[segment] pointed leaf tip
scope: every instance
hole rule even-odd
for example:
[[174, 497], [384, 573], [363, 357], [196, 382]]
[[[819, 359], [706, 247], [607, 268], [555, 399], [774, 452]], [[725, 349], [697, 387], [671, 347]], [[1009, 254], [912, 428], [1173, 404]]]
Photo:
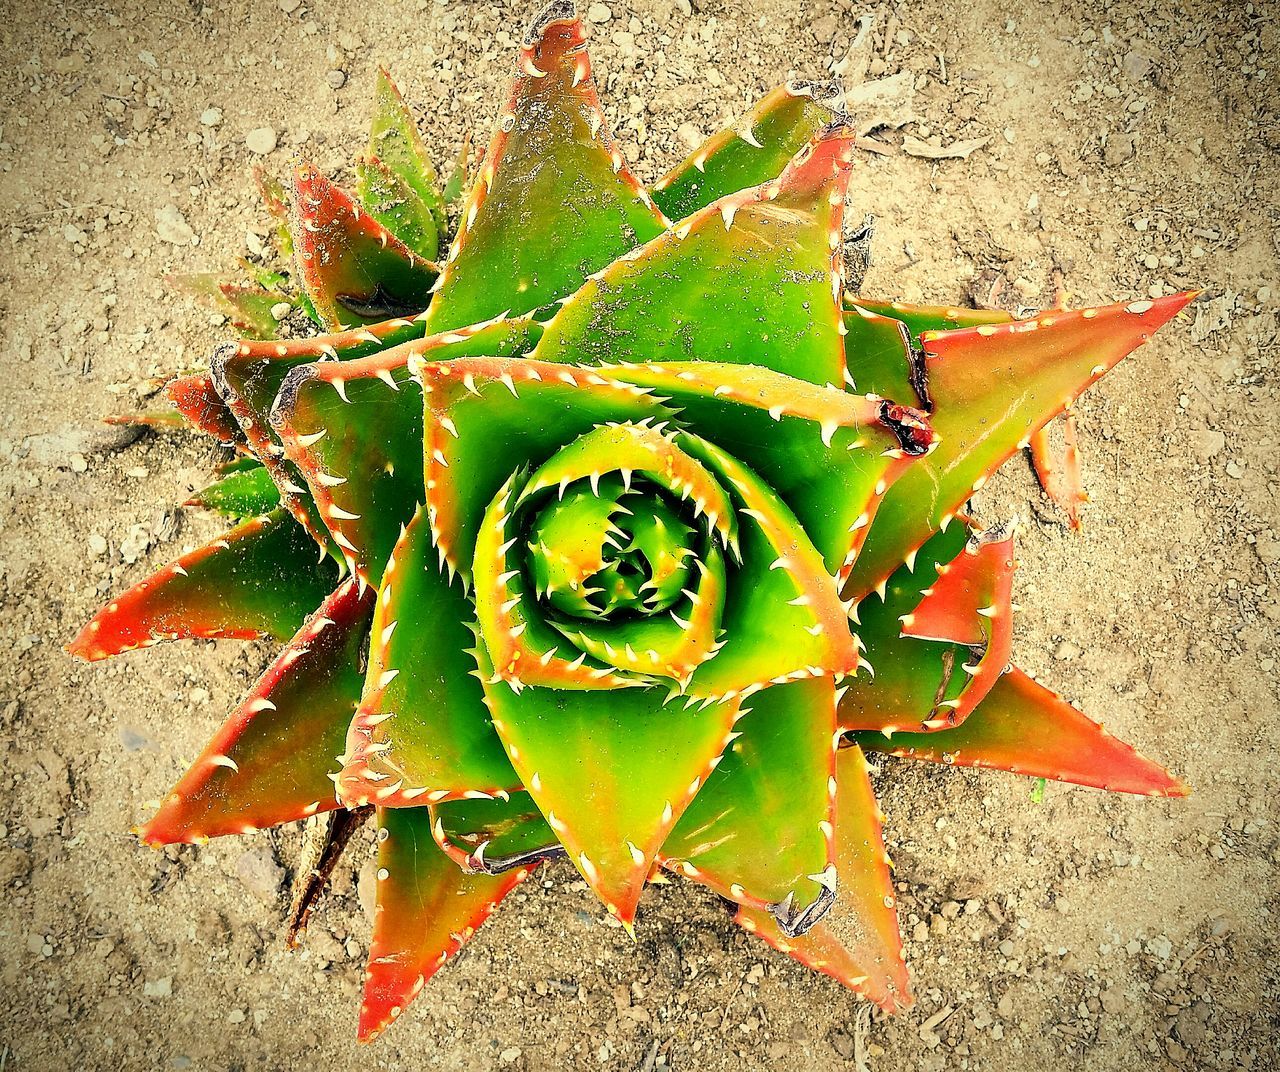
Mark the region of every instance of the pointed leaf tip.
[[836, 810], [834, 834], [838, 883], [836, 904], [827, 917], [803, 935], [785, 935], [776, 918], [767, 911], [747, 905], [741, 907], [735, 920], [740, 926], [806, 966], [825, 973], [891, 1013], [913, 1002], [904, 958], [889, 863], [881, 831], [881, 816], [869, 778], [869, 769], [861, 749], [841, 746], [836, 759]]
[[1016, 667], [1002, 676], [961, 726], [933, 733], [900, 733], [888, 738], [878, 733], [859, 733], [855, 738], [869, 751], [937, 763], [1003, 770], [1117, 792], [1151, 796], [1184, 797], [1191, 791], [1185, 784], [1117, 738]]
[[548, 4], [533, 20], [519, 52], [512, 89], [461, 212], [458, 228], [428, 315], [429, 330], [442, 331], [485, 320], [499, 314], [519, 314], [539, 308], [571, 293], [583, 279], [661, 231], [667, 221], [626, 165], [622, 150], [609, 130], [597, 93], [586, 47], [586, 29], [569, 4]]
[[359, 1042], [371, 1042], [409, 1005], [426, 983], [474, 934], [501, 900], [531, 873], [527, 867], [497, 875], [463, 873], [434, 843], [427, 808], [379, 810], [377, 904], [358, 1027]]
[[606, 692], [575, 692], [542, 688], [515, 689], [495, 676], [481, 647], [481, 674], [497, 731], [521, 779], [580, 873], [614, 917], [625, 925], [632, 924], [640, 897], [663, 841], [713, 769], [729, 738], [737, 703], [666, 707], [667, 689], [628, 688]]
[[1031, 319], [941, 331], [925, 331], [919, 336], [924, 353], [924, 390], [931, 406], [931, 423], [938, 436], [936, 449], [910, 467], [890, 489], [844, 590], [845, 598], [860, 599], [884, 581], [912, 550], [918, 549], [1021, 445], [1196, 297], [1192, 292], [1071, 311], [1049, 310]]
[[149, 821], [137, 833], [147, 845], [161, 845], [264, 828], [308, 817], [338, 807], [330, 774], [361, 692], [363, 655], [375, 593], [349, 579], [326, 599], [263, 674]]
[[169, 639], [207, 638], [274, 639], [284, 642], [337, 584], [337, 570], [331, 561], [317, 563], [314, 547], [303, 529], [281, 509], [250, 519], [210, 543], [185, 555], [115, 598], [94, 616], [66, 650], [92, 662]]
[[362, 324], [415, 315], [426, 309], [439, 266], [420, 257], [309, 163], [295, 169], [293, 202], [295, 256], [304, 288], [326, 329], [335, 331]]

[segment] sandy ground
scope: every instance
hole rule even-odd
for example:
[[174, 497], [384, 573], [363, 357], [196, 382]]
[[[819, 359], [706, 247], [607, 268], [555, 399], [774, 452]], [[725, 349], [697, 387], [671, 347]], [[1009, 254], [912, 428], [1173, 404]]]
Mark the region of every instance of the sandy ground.
[[[72, 6], [10, 2], [0, 25], [0, 222], [0, 608], [0, 1069], [289, 1069], [293, 1068], [1063, 1070], [1276, 1068], [1276, 620], [1280, 620], [1277, 446], [1277, 11], [1258, 4], [972, 0], [891, 4], [614, 0], [590, 8], [605, 103], [641, 177], [648, 180], [788, 73], [820, 75], [844, 57], [862, 13], [878, 17], [867, 78], [913, 72], [917, 120], [876, 134], [892, 151], [863, 160], [855, 197], [881, 221], [867, 293], [962, 302], [1003, 274], [1007, 299], [1046, 303], [1054, 264], [1064, 268], [1073, 301], [1096, 302], [1205, 285], [1210, 299], [1109, 376], [1079, 407], [1091, 502], [1082, 536], [1072, 536], [1018, 461], [980, 495], [981, 518], [1022, 517], [1018, 661], [1196, 786], [1189, 801], [1155, 802], [1051, 785], [1038, 805], [1020, 778], [885, 764], [878, 776], [919, 1004], [885, 1022], [848, 993], [737, 932], [715, 899], [682, 884], [650, 891], [633, 946], [563, 864], [522, 889], [373, 1049], [353, 1043], [358, 981], [370, 931], [357, 879], [368, 850], [353, 852], [300, 954], [286, 953], [277, 939], [300, 835], [293, 830], [156, 854], [125, 833], [174, 780], [265, 661], [265, 646], [172, 645], [86, 669], [60, 648], [102, 598], [211, 534], [215, 523], [173, 506], [209, 476], [213, 453], [180, 435], [128, 441], [96, 418], [136, 407], [151, 378], [200, 361], [224, 331], [165, 286], [165, 272], [222, 266], [265, 230], [247, 179], [247, 132], [269, 126], [280, 143], [264, 162], [281, 170], [296, 151], [336, 173], [360, 146], [375, 63], [392, 67], [444, 164], [470, 128], [487, 137], [527, 10], [480, 3], [337, 4], [329, 0]], [[900, 152], [903, 135], [944, 143], [991, 136], [968, 160], [927, 161]]]

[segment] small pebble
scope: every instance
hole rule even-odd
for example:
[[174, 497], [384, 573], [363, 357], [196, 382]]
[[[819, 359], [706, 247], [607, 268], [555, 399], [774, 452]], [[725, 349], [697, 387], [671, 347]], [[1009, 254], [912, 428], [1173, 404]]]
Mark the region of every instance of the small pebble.
[[268, 155], [276, 149], [278, 142], [277, 132], [271, 127], [262, 127], [250, 131], [245, 138], [245, 144], [250, 151], [258, 155]]
[[172, 978], [167, 976], [154, 981], [144, 981], [143, 990], [144, 996], [154, 998], [169, 998], [172, 994]]
[[200, 116], [200, 121], [203, 126], [210, 127], [217, 127], [222, 121], [223, 117], [223, 113], [221, 109], [216, 107], [211, 107], [204, 110]]

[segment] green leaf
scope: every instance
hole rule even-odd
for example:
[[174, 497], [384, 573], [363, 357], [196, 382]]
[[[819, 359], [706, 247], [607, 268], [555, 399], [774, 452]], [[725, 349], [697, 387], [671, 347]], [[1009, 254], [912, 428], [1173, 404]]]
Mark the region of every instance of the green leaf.
[[461, 221], [427, 318], [430, 331], [440, 331], [500, 316], [529, 312], [573, 292], [584, 278], [660, 232], [667, 223], [644, 189], [626, 168], [621, 152], [608, 131], [593, 82], [582, 23], [553, 5], [536, 21], [523, 42], [511, 95], [462, 211]]
[[678, 412], [682, 426], [712, 442], [749, 467], [786, 503], [820, 552], [830, 573], [848, 568], [866, 534], [870, 520], [884, 492], [911, 459], [927, 450], [930, 439], [923, 414], [871, 397], [858, 397], [835, 388], [821, 387], [759, 367], [701, 362], [673, 362], [666, 364], [600, 368], [599, 375], [613, 382], [627, 382], [652, 390]]
[[608, 364], [649, 361], [707, 361], [758, 365], [819, 384], [843, 384], [845, 364], [842, 335], [840, 234], [845, 195], [851, 172], [853, 135], [850, 129], [835, 127], [804, 147], [777, 180], [721, 199], [590, 278], [554, 315], [533, 355], [539, 359], [569, 363]]
[[363, 652], [373, 608], [373, 591], [360, 592], [351, 578], [328, 597], [265, 672], [163, 803], [154, 817], [137, 831], [144, 843], [155, 845], [195, 841], [213, 836], [241, 833], [300, 819], [338, 807], [331, 775], [361, 692]]
[[839, 717], [843, 729], [879, 730], [888, 735], [905, 729], [938, 730], [962, 723], [997, 681], [1010, 660], [1012, 616], [1012, 539], [997, 529], [968, 538], [964, 525], [956, 524], [932, 540], [891, 578], [883, 604], [869, 598], [857, 607], [858, 626], [873, 673], [872, 679], [850, 682], [841, 699]]
[[475, 613], [458, 580], [449, 581], [438, 566], [424, 512], [419, 510], [405, 531], [383, 573], [372, 631], [365, 691], [349, 733], [345, 764], [337, 783], [339, 795], [352, 807], [372, 802], [385, 807], [414, 807], [477, 794], [489, 795], [520, 787], [495, 734], [478, 679], [474, 653], [475, 637], [469, 624]]
[[375, 89], [374, 108], [367, 155], [381, 160], [386, 167], [417, 199], [430, 213], [434, 223], [434, 232], [442, 233], [447, 227], [447, 213], [438, 185], [438, 178], [413, 117], [396, 86], [385, 69], [379, 68]]
[[734, 740], [663, 846], [661, 858], [664, 867], [701, 883], [736, 902], [771, 911], [788, 934], [806, 931], [829, 909], [837, 893], [833, 833], [835, 798], [835, 692], [832, 679], [823, 677], [774, 686], [753, 697], [735, 725]]
[[438, 255], [439, 239], [436, 219], [427, 203], [377, 156], [365, 156], [356, 165], [358, 197], [371, 216], [422, 259], [431, 261]]
[[1007, 324], [1015, 319], [1010, 313], [997, 309], [974, 309], [941, 305], [917, 305], [895, 301], [875, 299], [860, 295], [847, 301], [846, 306], [849, 312], [860, 310], [876, 316], [893, 319], [902, 323], [915, 344], [919, 345], [921, 336], [926, 332], [992, 325]]
[[837, 757], [837, 810], [835, 828], [839, 893], [833, 911], [807, 933], [793, 938], [784, 935], [772, 915], [758, 908], [740, 907], [736, 920], [741, 926], [807, 966], [826, 973], [890, 1013], [913, 1003], [896, 916], [894, 891], [881, 831], [882, 816], [876, 803], [865, 758], [857, 746], [842, 748]]
[[689, 691], [696, 696], [748, 694], [766, 686], [797, 678], [854, 673], [861, 663], [834, 577], [827, 571], [821, 556], [786, 505], [755, 473], [710, 443], [681, 432], [675, 441], [719, 476], [734, 497], [742, 521], [740, 531], [740, 565], [729, 577], [722, 646], [714, 658], [697, 667]]
[[485, 799], [466, 799], [444, 802], [431, 807], [433, 836], [442, 850], [464, 871], [498, 874], [558, 855], [564, 850], [530, 796], [524, 792], [515, 792]]
[[516, 355], [531, 349], [540, 327], [532, 318], [488, 323], [411, 341], [361, 359], [343, 362], [321, 361], [295, 367], [284, 379], [271, 414], [272, 426], [315, 501], [320, 517], [349, 565], [368, 583], [375, 584], [400, 532], [424, 498], [423, 441], [423, 393], [415, 371], [422, 361], [451, 360], [473, 354]]
[[427, 362], [417, 369], [427, 402], [424, 436], [426, 502], [440, 553], [451, 569], [469, 578], [478, 527], [487, 507], [514, 470], [523, 465], [541, 464], [563, 446], [602, 423], [671, 418], [672, 414], [652, 399], [646, 390], [626, 384], [611, 384], [588, 369], [574, 369], [526, 360], [467, 358], [448, 362]]
[[711, 137], [657, 182], [651, 191], [654, 201], [670, 220], [680, 220], [726, 195], [767, 182], [777, 176], [790, 160], [834, 118], [831, 108], [821, 102], [839, 97], [838, 83], [789, 82], [770, 91], [746, 116]]
[[1186, 796], [1190, 789], [1158, 765], [1146, 759], [1016, 667], [998, 679], [989, 693], [961, 725], [935, 732], [894, 734], [890, 739], [880, 734], [862, 733], [855, 736], [865, 749], [900, 757], [952, 765], [1006, 770], [1040, 779], [1038, 791], [1042, 799], [1044, 778], [1108, 790], [1152, 796]]
[[544, 602], [548, 624], [597, 663], [641, 674], [686, 679], [696, 665], [714, 651], [723, 603], [725, 579], [723, 556], [709, 534], [701, 535], [648, 485], [628, 487], [617, 473], [602, 479], [579, 479], [564, 496], [542, 503], [527, 526], [530, 534], [525, 550], [535, 583], [535, 596]]
[[211, 361], [211, 375], [218, 394], [240, 427], [243, 439], [271, 475], [281, 493], [282, 502], [322, 547], [329, 542], [324, 520], [295, 463], [284, 456], [283, 448], [269, 418], [287, 374], [295, 368], [321, 360], [351, 362], [423, 335], [421, 320], [391, 320], [383, 323], [349, 331], [268, 343], [244, 341], [219, 347]]
[[1193, 293], [1077, 311], [1049, 311], [1036, 319], [923, 334], [925, 384], [932, 409], [930, 422], [941, 442], [935, 451], [908, 469], [888, 492], [843, 592], [847, 598], [859, 599], [883, 581], [911, 551], [919, 548], [1028, 438], [1193, 299]]
[[199, 492], [185, 505], [197, 505], [234, 518], [244, 518], [266, 513], [279, 506], [279, 492], [266, 469], [255, 461], [253, 468], [245, 469], [230, 474]]
[[378, 810], [377, 904], [357, 1036], [365, 1043], [374, 1040], [419, 993], [428, 979], [471, 938], [497, 904], [530, 873], [523, 868], [497, 876], [462, 873], [433, 842], [427, 808]]
[[227, 318], [238, 331], [253, 339], [265, 340], [274, 339], [280, 327], [271, 310], [279, 303], [287, 300], [283, 295], [256, 285], [245, 285], [223, 280], [215, 273], [170, 275], [167, 280], [170, 284], [201, 300], [210, 307]]
[[315, 547], [303, 529], [281, 509], [245, 522], [206, 546], [190, 552], [112, 600], [88, 624], [67, 648], [71, 653], [93, 661], [169, 639], [229, 637], [243, 639], [274, 638], [282, 642], [289, 639], [309, 613], [332, 591], [337, 581], [337, 569], [330, 561], [317, 562]]
[[481, 648], [481, 672], [495, 727], [522, 781], [574, 863], [610, 913], [630, 929], [642, 889], [663, 841], [705, 780], [726, 745], [738, 707], [735, 702], [663, 707], [667, 690], [634, 688], [603, 692], [568, 691], [539, 688], [514, 689], [495, 675]]
[[302, 286], [326, 330], [333, 331], [419, 314], [427, 307], [438, 266], [415, 253], [356, 203], [351, 197], [310, 166], [300, 166], [294, 173], [293, 217], [294, 253]]
[[282, 183], [275, 177], [271, 175], [260, 165], [255, 164], [252, 169], [252, 177], [259, 195], [268, 212], [276, 222], [276, 241], [280, 257], [288, 258], [293, 255], [294, 246], [290, 223], [290, 210], [287, 193]]
[[455, 204], [462, 196], [470, 181], [469, 171], [472, 154], [472, 143], [470, 130], [464, 138], [452, 172], [443, 190], [443, 197], [446, 205]]
[[[549, 498], [546, 492], [581, 482], [596, 491], [600, 478], [620, 472], [635, 473], [666, 492], [668, 501], [689, 498], [700, 513], [705, 507], [705, 525], [727, 544], [733, 539], [728, 498], [702, 466], [655, 429], [635, 424], [612, 424], [596, 428], [568, 444], [530, 476], [514, 475], [489, 505], [479, 530], [474, 559], [475, 604], [482, 638], [498, 674], [516, 688], [539, 686], [567, 689], [609, 689], [649, 683], [649, 676], [686, 681], [693, 669], [712, 654], [723, 601], [724, 579], [722, 559], [702, 551], [703, 578], [674, 611], [649, 613], [632, 625], [612, 630], [589, 619], [565, 619], [564, 627], [549, 620], [521, 565], [525, 549], [516, 550], [525, 529], [522, 511], [537, 512], [529, 497]], [[585, 638], [580, 652], [564, 640], [577, 632]], [[625, 671], [643, 675], [630, 679]]]
[[907, 327], [898, 320], [869, 311], [857, 304], [844, 311], [845, 349], [847, 372], [846, 382], [851, 390], [868, 392], [912, 406], [922, 405], [917, 390], [917, 362], [912, 350], [912, 342]]

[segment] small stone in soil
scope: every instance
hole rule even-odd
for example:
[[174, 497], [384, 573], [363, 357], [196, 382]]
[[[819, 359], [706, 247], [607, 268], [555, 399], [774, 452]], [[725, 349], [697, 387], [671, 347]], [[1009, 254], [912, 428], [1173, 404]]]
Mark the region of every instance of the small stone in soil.
[[274, 904], [278, 898], [285, 875], [283, 869], [276, 860], [270, 848], [264, 846], [247, 850], [235, 860], [235, 873], [247, 889], [265, 903]]
[[258, 155], [268, 155], [276, 149], [278, 142], [277, 132], [271, 127], [262, 127], [250, 131], [245, 138], [245, 144], [250, 151]]

